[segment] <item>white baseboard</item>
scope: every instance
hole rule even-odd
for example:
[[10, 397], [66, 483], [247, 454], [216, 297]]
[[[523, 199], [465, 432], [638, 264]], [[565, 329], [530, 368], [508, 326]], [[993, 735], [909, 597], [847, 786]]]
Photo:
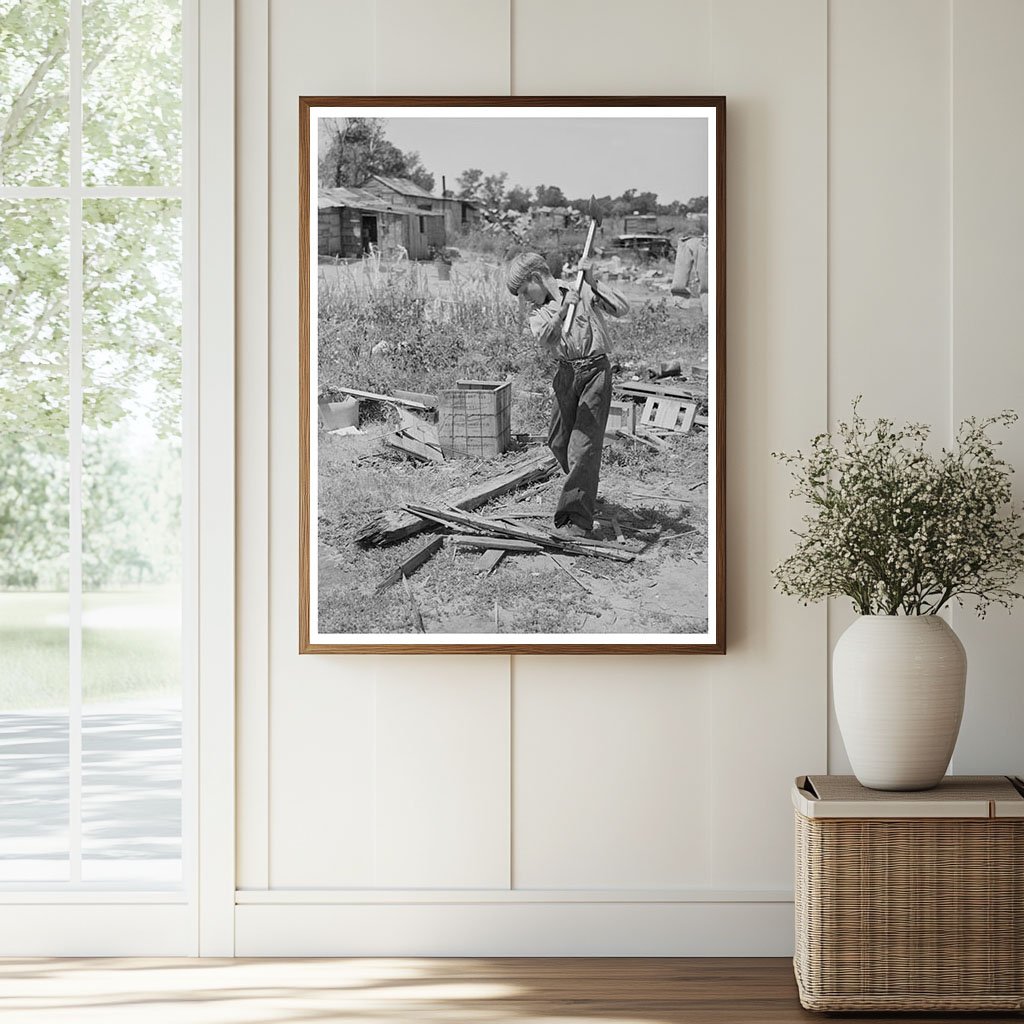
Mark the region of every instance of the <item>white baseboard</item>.
[[615, 902], [519, 901], [369, 903], [364, 901], [317, 903], [248, 901], [236, 906], [236, 956], [742, 956], [791, 956], [793, 951], [793, 903], [772, 899], [760, 902], [748, 899], [734, 902]]

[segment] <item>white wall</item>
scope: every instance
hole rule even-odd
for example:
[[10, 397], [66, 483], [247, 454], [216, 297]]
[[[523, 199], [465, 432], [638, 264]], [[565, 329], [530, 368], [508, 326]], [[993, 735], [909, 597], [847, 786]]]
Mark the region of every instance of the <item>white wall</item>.
[[[796, 774], [843, 769], [845, 758], [828, 711], [828, 649], [849, 618], [845, 609], [805, 608], [771, 593], [769, 568], [787, 552], [799, 512], [769, 451], [796, 447], [843, 414], [850, 396], [863, 391], [867, 413], [928, 418], [944, 435], [959, 416], [1019, 403], [1024, 366], [1015, 298], [1021, 293], [1024, 203], [1014, 170], [1024, 153], [1017, 122], [1024, 77], [1013, 43], [1024, 30], [1024, 4], [1010, 0], [637, 0], [627, 8], [608, 0], [242, 0], [238, 3], [239, 801], [237, 947], [238, 953], [785, 954], [791, 950], [791, 781]], [[297, 96], [376, 93], [725, 94], [728, 102], [728, 655], [713, 657], [300, 657], [297, 652]], [[1024, 720], [1020, 630], [999, 614], [978, 626], [961, 615], [955, 621], [972, 658], [969, 706], [955, 769], [994, 773], [1024, 769], [1016, 721]], [[1024, 465], [1024, 432], [1017, 431], [1007, 451]]]

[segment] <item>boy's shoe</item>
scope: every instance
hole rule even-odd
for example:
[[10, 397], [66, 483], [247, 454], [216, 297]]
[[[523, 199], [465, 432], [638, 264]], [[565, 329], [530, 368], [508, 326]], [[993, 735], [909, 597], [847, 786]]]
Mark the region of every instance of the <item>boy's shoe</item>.
[[574, 539], [586, 538], [591, 536], [592, 531], [574, 522], [570, 522], [555, 528], [555, 533], [563, 537]]

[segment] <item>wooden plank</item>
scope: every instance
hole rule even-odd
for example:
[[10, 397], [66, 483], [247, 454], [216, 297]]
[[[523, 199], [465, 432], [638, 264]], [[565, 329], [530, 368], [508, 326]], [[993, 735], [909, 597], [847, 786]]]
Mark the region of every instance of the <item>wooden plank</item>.
[[399, 433], [415, 439], [440, 451], [437, 427], [418, 419], [415, 414], [404, 410], [399, 410], [407, 417], [402, 423]]
[[436, 537], [407, 558], [390, 574], [378, 585], [376, 593], [379, 593], [412, 574], [415, 570], [421, 566], [440, 550], [444, 543], [444, 537]]
[[339, 388], [338, 390], [343, 393], [353, 397], [381, 402], [397, 404], [422, 411], [430, 411], [430, 407], [420, 402], [408, 400], [381, 394], [367, 392], [349, 388]]
[[[446, 498], [448, 503], [459, 509], [466, 510], [477, 508], [493, 498], [531, 483], [546, 479], [557, 470], [557, 461], [548, 451], [542, 454], [531, 454], [516, 464], [506, 473], [484, 481], [468, 491], [457, 493]], [[384, 513], [357, 534], [357, 542], [364, 545], [389, 544], [403, 539], [429, 527], [428, 523], [421, 517], [399, 510], [391, 510]]]
[[661, 452], [667, 447], [665, 443], [658, 439], [646, 434], [631, 433], [623, 430], [616, 431], [616, 436], [641, 444], [657, 452]]
[[556, 555], [549, 552], [544, 552], [547, 556], [556, 566], [559, 569], [571, 579], [580, 587], [588, 593], [592, 592], [590, 587], [585, 583], [574, 573], [569, 568], [565, 561], [565, 557]]
[[426, 461], [440, 462], [444, 459], [439, 449], [424, 443], [415, 437], [410, 436], [403, 431], [385, 437], [386, 444], [414, 457]]
[[406, 391], [395, 389], [394, 394], [395, 398], [408, 402], [421, 405], [428, 409], [436, 409], [438, 404], [438, 397], [435, 395]]
[[492, 548], [485, 550], [476, 563], [476, 571], [481, 573], [485, 576], [491, 574], [506, 555], [506, 550], [499, 548]]
[[521, 540], [531, 540], [543, 546], [557, 549], [567, 553], [611, 558], [622, 561], [633, 561], [634, 553], [615, 543], [588, 538], [564, 538], [549, 532], [544, 532], [481, 517], [451, 509], [437, 509], [409, 504], [406, 508], [414, 514], [441, 525], [460, 525], [485, 535], [499, 534]]
[[693, 400], [702, 397], [702, 393], [698, 390], [677, 386], [646, 384], [638, 382], [625, 382], [614, 385], [614, 391], [624, 395], [633, 395], [646, 398], [651, 396], [677, 398], [685, 400]]
[[535, 542], [503, 537], [497, 537], [481, 535], [466, 535], [453, 535], [451, 539], [455, 544], [486, 549], [496, 549], [508, 551], [533, 552], [538, 552], [542, 550], [541, 546]]

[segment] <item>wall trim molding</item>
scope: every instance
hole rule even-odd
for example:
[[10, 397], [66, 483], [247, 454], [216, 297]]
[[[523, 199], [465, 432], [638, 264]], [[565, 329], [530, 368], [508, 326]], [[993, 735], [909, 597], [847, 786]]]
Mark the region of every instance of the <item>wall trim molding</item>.
[[266, 890], [237, 890], [235, 896], [236, 906], [320, 906], [490, 904], [589, 904], [612, 903], [638, 904], [765, 903], [793, 903], [792, 891], [757, 890], [672, 889], [656, 890], [614, 889], [587, 890], [565, 889], [466, 890], [454, 889], [270, 889]]
[[792, 902], [765, 900], [760, 902], [660, 901], [498, 902], [491, 893], [487, 902], [436, 903], [344, 904], [241, 904], [235, 910], [236, 955], [245, 957], [444, 956], [487, 957], [618, 956], [792, 956], [794, 929]]

